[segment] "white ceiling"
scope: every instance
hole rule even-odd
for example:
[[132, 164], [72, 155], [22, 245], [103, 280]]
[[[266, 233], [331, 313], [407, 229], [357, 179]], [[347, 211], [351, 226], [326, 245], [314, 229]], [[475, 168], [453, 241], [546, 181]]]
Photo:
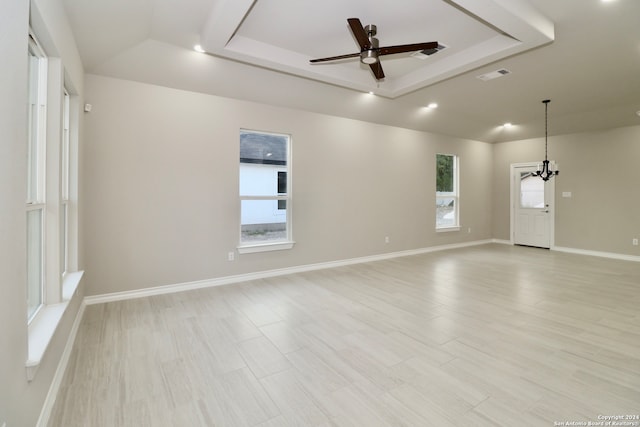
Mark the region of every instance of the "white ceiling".
[[[634, 0], [410, 0], [378, 1], [364, 0], [308, 2], [297, 0], [63, 0], [87, 73], [104, 75], [408, 128], [491, 142], [529, 138], [543, 134], [544, 108], [540, 101], [549, 97], [549, 135], [640, 124], [640, 61], [640, 1]], [[381, 46], [437, 41], [448, 48], [423, 60], [409, 54], [383, 56], [381, 61], [387, 78], [377, 83], [368, 67], [354, 59], [311, 65], [308, 59], [358, 52], [358, 48], [345, 19], [358, 16], [364, 25], [376, 24]], [[476, 76], [504, 67], [512, 73], [491, 81], [481, 81]], [[191, 48], [200, 43], [209, 54], [198, 54]], [[440, 104], [436, 111], [425, 108], [430, 101]], [[513, 127], [504, 130], [499, 124], [512, 121]]]
[[[379, 95], [394, 98], [496, 60], [546, 44], [553, 40], [553, 23], [521, 0], [510, 0], [501, 5], [499, 1], [486, 1], [481, 8], [477, 0], [458, 0], [447, 2], [440, 0], [395, 0], [393, 7], [371, 4], [370, 0], [327, 0], [312, 3], [295, 0], [243, 1], [227, 0], [228, 5], [212, 9], [202, 33], [201, 44], [207, 52], [226, 57], [362, 91], [371, 91]], [[359, 48], [346, 22], [349, 17], [360, 17], [363, 25], [372, 24], [377, 26], [381, 46], [392, 46], [412, 43], [437, 41], [448, 48], [436, 55], [421, 59], [408, 53], [385, 56], [381, 60], [386, 76], [382, 81], [375, 81], [368, 66], [360, 64], [358, 58], [319, 64], [309, 64], [309, 59], [360, 52]]]

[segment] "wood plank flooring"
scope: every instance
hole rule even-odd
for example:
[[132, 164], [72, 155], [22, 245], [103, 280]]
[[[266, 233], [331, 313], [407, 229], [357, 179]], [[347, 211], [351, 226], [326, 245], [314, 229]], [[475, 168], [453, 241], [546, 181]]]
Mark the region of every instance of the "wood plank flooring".
[[87, 307], [49, 426], [367, 426], [554, 426], [554, 422], [597, 421], [599, 415], [640, 414], [640, 264], [505, 245], [487, 245], [253, 281], [240, 284], [97, 305]]

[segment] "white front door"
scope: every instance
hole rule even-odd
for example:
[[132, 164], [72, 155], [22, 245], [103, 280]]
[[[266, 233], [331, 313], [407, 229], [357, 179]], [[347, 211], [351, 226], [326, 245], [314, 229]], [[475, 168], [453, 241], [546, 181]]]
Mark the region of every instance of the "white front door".
[[554, 182], [553, 178], [544, 182], [540, 177], [532, 175], [537, 171], [537, 164], [512, 165], [512, 234], [514, 244], [532, 246], [544, 248], [550, 248], [552, 239]]

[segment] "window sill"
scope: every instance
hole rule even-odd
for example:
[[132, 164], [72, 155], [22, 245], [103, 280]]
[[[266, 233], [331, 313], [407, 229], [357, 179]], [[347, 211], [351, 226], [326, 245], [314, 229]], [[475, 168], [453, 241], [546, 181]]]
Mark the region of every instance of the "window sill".
[[252, 245], [245, 245], [237, 247], [238, 253], [243, 254], [263, 252], [271, 251], [284, 250], [292, 249], [296, 242], [290, 241], [279, 241], [277, 242], [256, 244]]
[[47, 348], [65, 312], [71, 298], [75, 292], [83, 275], [83, 271], [67, 274], [63, 280], [62, 292], [64, 301], [60, 303], [47, 305], [43, 306], [28, 327], [28, 357], [25, 365], [26, 369], [27, 380], [32, 381], [35, 377], [38, 368], [43, 358]]
[[67, 273], [63, 279], [62, 292], [62, 297], [63, 301], [70, 301], [77, 288], [83, 275], [84, 271], [79, 271], [77, 272]]
[[458, 226], [454, 226], [450, 227], [446, 227], [436, 228], [436, 232], [438, 233], [443, 232], [449, 232], [460, 231], [460, 227]]

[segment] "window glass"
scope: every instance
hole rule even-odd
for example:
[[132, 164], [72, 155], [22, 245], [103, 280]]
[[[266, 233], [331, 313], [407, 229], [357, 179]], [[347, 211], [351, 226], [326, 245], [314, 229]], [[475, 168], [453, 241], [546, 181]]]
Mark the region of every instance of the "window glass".
[[521, 172], [520, 195], [520, 206], [523, 208], [544, 208], [545, 204], [544, 199], [544, 181], [538, 177], [529, 172]]
[[241, 244], [249, 244], [278, 242], [290, 240], [290, 216], [287, 211], [289, 207], [289, 151], [290, 139], [288, 135], [241, 130], [240, 135], [240, 157], [239, 190], [241, 202]]
[[286, 209], [279, 209], [278, 200], [241, 200], [241, 243], [256, 242], [281, 241], [287, 239], [286, 215]]
[[438, 154], [436, 155], [437, 162], [436, 192], [447, 192], [452, 193], [454, 190], [454, 156]]
[[43, 183], [41, 182], [43, 178], [44, 161], [43, 157], [44, 119], [45, 114], [44, 109], [44, 97], [45, 89], [43, 86], [46, 69], [41, 52], [39, 52], [34, 42], [29, 45], [29, 76], [28, 99], [29, 104], [28, 117], [28, 160], [27, 201], [32, 203], [40, 201], [42, 198]]
[[43, 298], [43, 209], [35, 209], [27, 211], [27, 287], [28, 317], [30, 320], [41, 305]]
[[456, 226], [456, 198], [437, 198], [436, 207], [436, 221], [438, 227], [451, 227]]
[[63, 201], [69, 201], [70, 183], [70, 95], [65, 88], [64, 93], [63, 115], [62, 120], [63, 130], [61, 150], [61, 197]]
[[458, 187], [457, 161], [459, 160], [456, 155], [436, 154], [436, 228], [450, 228], [459, 226]]

